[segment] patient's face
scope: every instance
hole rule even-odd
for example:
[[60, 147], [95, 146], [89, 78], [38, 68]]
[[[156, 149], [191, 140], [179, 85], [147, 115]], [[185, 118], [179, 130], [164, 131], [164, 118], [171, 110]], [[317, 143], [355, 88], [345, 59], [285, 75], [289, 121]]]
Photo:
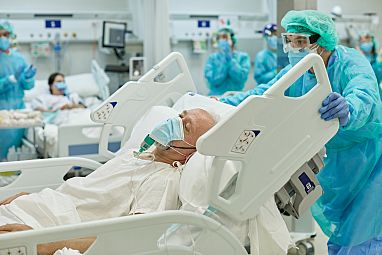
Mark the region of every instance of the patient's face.
[[171, 145], [175, 146], [184, 147], [190, 147], [189, 143], [195, 147], [197, 139], [210, 129], [216, 123], [212, 115], [206, 111], [201, 109], [192, 109], [190, 110], [185, 110], [179, 115], [182, 120], [183, 124], [184, 136], [184, 141], [172, 141]]
[[60, 90], [55, 86], [54, 85], [54, 84], [62, 82], [65, 82], [65, 80], [64, 76], [60, 75], [57, 75], [54, 79], [54, 81], [51, 87], [51, 94], [54, 95], [64, 95], [64, 92]]
[[184, 141], [172, 141], [170, 146], [183, 147], [185, 148], [175, 148], [171, 147], [165, 150], [161, 149], [158, 149], [154, 151], [156, 157], [156, 161], [158, 161], [166, 163], [171, 164], [175, 161], [179, 161], [181, 163], [185, 163], [186, 159], [196, 151], [195, 147], [197, 139], [214, 126], [216, 122], [211, 114], [204, 110], [200, 109], [193, 109], [191, 110], [184, 111], [179, 115], [181, 118], [183, 123], [184, 135]]

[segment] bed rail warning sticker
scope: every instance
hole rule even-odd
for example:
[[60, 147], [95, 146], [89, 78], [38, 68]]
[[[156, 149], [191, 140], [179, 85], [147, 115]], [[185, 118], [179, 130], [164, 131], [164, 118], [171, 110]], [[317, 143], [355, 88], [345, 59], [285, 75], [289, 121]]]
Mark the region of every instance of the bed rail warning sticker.
[[234, 145], [231, 150], [232, 152], [237, 153], [245, 154], [250, 146], [251, 144], [257, 136], [261, 133], [260, 130], [244, 130], [240, 135], [236, 141]]
[[303, 173], [298, 177], [303, 186], [305, 190], [306, 194], [308, 194], [315, 189], [315, 185], [312, 180], [308, 177], [308, 176], [305, 172]]
[[104, 122], [107, 120], [111, 113], [114, 107], [116, 106], [117, 102], [109, 102], [103, 106], [98, 110], [92, 114], [93, 116], [93, 120], [99, 122]]

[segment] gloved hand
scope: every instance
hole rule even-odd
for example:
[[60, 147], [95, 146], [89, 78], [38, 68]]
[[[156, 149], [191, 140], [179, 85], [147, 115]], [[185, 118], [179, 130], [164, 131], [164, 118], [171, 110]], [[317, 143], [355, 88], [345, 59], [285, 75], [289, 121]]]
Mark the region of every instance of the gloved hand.
[[14, 78], [15, 77], [17, 81], [19, 80], [24, 71], [25, 67], [24, 65], [20, 66], [19, 66], [14, 74]]
[[232, 51], [230, 46], [227, 40], [220, 40], [218, 46], [220, 50], [224, 55], [227, 61], [230, 61], [232, 58]]
[[32, 65], [29, 66], [29, 67], [25, 69], [23, 73], [25, 78], [27, 79], [31, 79], [32, 78], [36, 75], [37, 69]]
[[322, 107], [318, 110], [321, 114], [321, 118], [325, 120], [326, 121], [328, 121], [335, 118], [339, 118], [340, 126], [344, 126], [348, 123], [349, 119], [349, 105], [345, 98], [343, 96], [336, 92], [331, 92], [326, 99], [322, 102]]

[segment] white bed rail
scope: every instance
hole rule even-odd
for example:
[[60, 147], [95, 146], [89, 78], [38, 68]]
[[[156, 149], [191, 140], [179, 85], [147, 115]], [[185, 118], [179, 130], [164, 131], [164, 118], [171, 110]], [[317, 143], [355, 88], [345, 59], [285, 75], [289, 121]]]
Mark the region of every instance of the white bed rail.
[[93, 59], [91, 62], [91, 72], [99, 88], [99, 95], [100, 99], [105, 100], [110, 96], [110, 91], [108, 85], [110, 81], [110, 79], [102, 68], [98, 65], [97, 61]]
[[[183, 56], [179, 53], [173, 52], [149, 71], [140, 79], [136, 82], [132, 81], [126, 83], [123, 87], [118, 90], [103, 103], [92, 112], [91, 117], [93, 121], [104, 124], [99, 146], [99, 153], [107, 158], [111, 158], [116, 155], [107, 149], [108, 139], [108, 134], [113, 126], [121, 126], [125, 128], [124, 139], [123, 137], [122, 146], [131, 135], [132, 128], [139, 119], [147, 110], [153, 106], [160, 105], [172, 106], [181, 96], [188, 92], [196, 92], [195, 86]], [[156, 77], [165, 71], [174, 63], [178, 65], [180, 72], [171, 81], [165, 82], [159, 82], [155, 81]]]
[[[247, 253], [235, 236], [227, 229], [219, 223], [205, 216], [193, 213], [182, 211], [168, 211], [159, 213], [153, 213], [142, 215], [128, 216], [124, 217], [64, 226], [54, 227], [45, 229], [12, 233], [4, 235], [0, 235], [0, 251], [19, 250], [29, 255], [37, 255], [36, 248], [38, 244], [63, 240], [75, 239], [83, 237], [88, 237], [97, 236], [97, 239], [85, 254], [88, 255], [103, 255], [107, 254], [118, 255], [150, 255], [209, 255], [213, 254], [226, 255], [247, 255]], [[168, 230], [172, 224], [178, 224], [195, 226], [203, 229], [195, 239], [194, 245], [158, 245], [158, 241]]]
[[21, 172], [17, 179], [6, 187], [0, 187], [0, 200], [16, 194], [20, 192], [37, 192], [45, 188], [56, 188], [64, 182], [63, 177], [73, 166], [84, 167], [93, 170], [97, 169], [101, 164], [92, 160], [82, 158], [70, 157], [64, 158], [42, 159], [21, 161], [9, 162], [4, 162], [0, 164], [0, 172], [19, 171]]
[[[99, 162], [105, 162], [109, 159], [99, 154], [99, 143], [102, 129], [103, 125], [98, 123], [91, 124], [78, 125], [74, 124], [63, 124], [59, 126], [58, 131], [58, 156], [61, 157], [75, 156], [76, 157], [82, 157], [98, 161]], [[119, 132], [115, 130], [111, 129], [111, 133], [108, 136], [108, 141], [109, 145], [115, 145], [119, 148], [123, 135], [123, 131]], [[90, 137], [89, 129], [93, 129], [93, 133]], [[99, 132], [94, 130], [95, 129], [99, 129]]]
[[[251, 96], [238, 106], [237, 111], [228, 116], [220, 122], [200, 138], [197, 143], [198, 151], [203, 154], [216, 156], [214, 160], [209, 178], [211, 190], [209, 192], [211, 205], [216, 208], [239, 220], [245, 220], [256, 215], [260, 207], [281, 188], [302, 165], [309, 160], [336, 134], [339, 125], [338, 120], [326, 121], [322, 120], [318, 111], [323, 101], [331, 91], [331, 87], [322, 58], [316, 54], [309, 54], [261, 96]], [[223, 166], [227, 159], [241, 162], [242, 166], [237, 179], [237, 188], [232, 196], [225, 199], [218, 195], [219, 185]], [[312, 66], [317, 78], [317, 83], [312, 90], [303, 96], [294, 98], [284, 96], [284, 92], [288, 88]]]

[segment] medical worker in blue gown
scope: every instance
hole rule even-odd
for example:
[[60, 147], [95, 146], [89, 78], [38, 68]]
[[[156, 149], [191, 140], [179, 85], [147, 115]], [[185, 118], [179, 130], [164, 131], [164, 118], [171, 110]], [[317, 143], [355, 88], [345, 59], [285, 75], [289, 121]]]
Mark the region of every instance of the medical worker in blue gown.
[[[24, 95], [24, 91], [33, 88], [34, 84], [34, 78], [37, 70], [32, 66], [28, 66], [21, 54], [11, 48], [12, 39], [15, 37], [12, 26], [8, 21], [0, 20], [0, 110], [11, 109], [21, 109], [25, 108], [23, 99]], [[0, 129], [0, 161], [6, 159], [8, 149], [13, 146], [20, 146], [22, 137], [25, 129]]]
[[256, 56], [255, 60], [254, 79], [258, 84], [268, 83], [271, 80], [276, 76], [277, 72], [277, 28], [276, 24], [270, 23], [264, 27], [262, 31], [263, 37], [266, 42], [267, 47], [259, 52]]
[[[290, 64], [278, 73], [274, 79], [249, 91], [221, 99], [226, 104], [237, 105], [250, 95], [261, 95], [299, 61], [310, 52], [315, 52], [323, 58], [333, 90], [318, 108], [322, 118], [328, 121], [338, 119], [341, 127], [338, 132], [326, 145], [327, 156], [324, 169], [317, 175], [325, 193], [311, 208], [313, 215], [325, 234], [329, 237], [328, 246], [329, 255], [373, 255], [382, 254], [382, 114], [381, 89], [377, 84], [375, 75], [367, 59], [357, 50], [337, 45], [337, 35], [333, 21], [328, 15], [317, 11], [309, 10], [302, 11], [291, 11], [286, 14], [281, 23], [287, 33], [282, 35], [285, 50], [288, 54]], [[296, 97], [306, 94], [316, 83], [316, 79], [313, 73], [308, 71], [291, 86], [286, 92], [287, 96]]]
[[232, 29], [228, 28], [223, 28], [218, 31], [218, 45], [219, 51], [210, 55], [205, 66], [204, 75], [207, 81], [208, 88], [210, 89], [209, 95], [221, 95], [228, 91], [241, 91], [244, 87], [245, 83], [247, 80], [250, 68], [250, 59], [247, 53], [236, 50], [235, 47], [237, 41], [236, 36]]
[[359, 40], [359, 49], [365, 56], [368, 59], [371, 64], [374, 64], [377, 58], [378, 52], [378, 45], [376, 40], [372, 34], [368, 32], [367, 32], [360, 35]]

